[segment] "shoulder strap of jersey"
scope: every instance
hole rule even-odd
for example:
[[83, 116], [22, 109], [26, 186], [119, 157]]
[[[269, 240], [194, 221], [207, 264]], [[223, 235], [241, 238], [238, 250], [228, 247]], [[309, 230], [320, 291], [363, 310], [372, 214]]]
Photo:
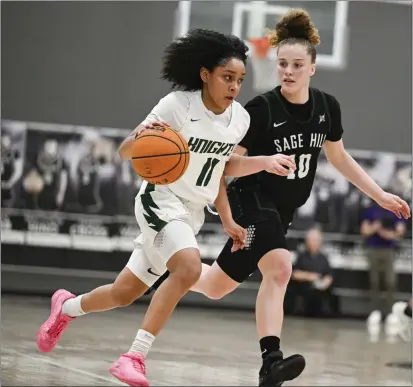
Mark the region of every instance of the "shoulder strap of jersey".
[[327, 115], [329, 126], [329, 132], [331, 132], [331, 118], [329, 110], [329, 106], [326, 98], [325, 93], [317, 89], [313, 89], [318, 93], [321, 94], [323, 102], [324, 107]]
[[[268, 121], [266, 130], [269, 131], [270, 129], [270, 125], [272, 121], [272, 117], [271, 108], [270, 102], [268, 98], [268, 93], [264, 93], [264, 94], [259, 95], [259, 97], [263, 98], [267, 106], [268, 112]], [[258, 174], [250, 175], [252, 179], [256, 179], [254, 180], [259, 184], [261, 180], [261, 175], [260, 173], [256, 173]]]
[[262, 94], [258, 97], [262, 97], [266, 103], [268, 111], [268, 117], [267, 130], [269, 130], [271, 122], [272, 122], [272, 115], [270, 105], [270, 101], [268, 99], [267, 93], [263, 93], [265, 94]]

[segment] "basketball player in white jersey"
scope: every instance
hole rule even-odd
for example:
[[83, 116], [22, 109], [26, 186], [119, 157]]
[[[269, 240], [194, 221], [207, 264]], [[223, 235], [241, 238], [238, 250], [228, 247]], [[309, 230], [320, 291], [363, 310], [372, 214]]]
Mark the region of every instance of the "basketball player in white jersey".
[[[113, 284], [106, 285], [78, 297], [63, 289], [57, 291], [52, 298], [51, 315], [38, 331], [37, 341], [39, 349], [45, 352], [51, 351], [57, 343], [68, 323], [76, 317], [87, 313], [107, 310], [128, 305], [144, 293], [167, 269], [171, 274], [155, 293], [136, 337], [128, 353], [123, 354], [110, 368], [110, 372], [118, 379], [132, 386], [145, 386], [150, 385], [145, 375], [145, 358], [152, 343], [169, 318], [178, 302], [199, 279], [201, 272], [201, 262], [198, 244], [195, 238], [204, 221], [204, 209], [207, 204], [214, 202], [217, 209], [229, 208], [223, 174], [232, 162], [243, 164], [243, 174], [255, 173], [262, 170], [278, 173], [286, 167], [295, 169], [295, 164], [283, 155], [245, 158], [249, 163], [243, 163], [244, 156], [232, 155], [234, 149], [244, 136], [249, 126], [249, 115], [240, 104], [234, 101], [240, 90], [245, 74], [248, 47], [239, 38], [211, 31], [197, 29], [171, 43], [165, 53], [162, 76], [180, 90], [172, 92], [162, 99], [145, 120], [121, 145], [119, 151], [122, 159], [130, 159], [133, 141], [140, 132], [156, 121], [164, 121], [184, 136], [190, 146], [191, 156], [187, 171], [178, 181], [167, 186], [158, 186], [144, 182], [136, 198], [135, 205], [136, 218], [142, 233], [135, 239], [135, 248], [126, 267], [119, 275]], [[242, 248], [245, 244], [246, 231], [228, 216], [224, 228], [234, 241], [234, 249]], [[220, 200], [215, 200], [221, 191]]]

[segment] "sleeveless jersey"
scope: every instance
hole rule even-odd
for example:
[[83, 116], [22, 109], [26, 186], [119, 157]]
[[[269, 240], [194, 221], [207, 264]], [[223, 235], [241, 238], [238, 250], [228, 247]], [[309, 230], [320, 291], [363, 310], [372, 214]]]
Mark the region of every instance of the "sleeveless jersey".
[[[188, 143], [190, 151], [190, 160], [187, 170], [179, 180], [167, 186], [177, 196], [194, 203], [204, 205], [214, 202], [218, 194], [221, 178], [226, 164], [233, 152], [237, 144], [241, 141], [249, 127], [249, 116], [247, 112], [238, 102], [234, 101], [230, 107], [231, 113], [228, 125], [213, 119], [203, 103], [200, 91], [194, 92], [172, 92], [171, 94], [180, 93], [179, 100], [174, 99], [175, 103], [185, 102], [186, 107], [178, 106], [175, 111], [187, 112], [177, 117], [170, 115], [157, 112], [156, 118], [171, 117], [171, 119], [165, 121], [182, 134]], [[174, 109], [173, 105], [162, 109]], [[166, 97], [174, 97], [169, 95]]]
[[316, 173], [318, 157], [322, 147], [330, 132], [331, 124], [328, 106], [324, 93], [314, 88], [310, 88], [310, 104], [311, 113], [309, 119], [301, 121], [290, 114], [287, 109], [286, 103], [280, 91], [280, 86], [273, 90], [260, 96], [262, 103], [266, 105], [268, 110], [268, 127], [264, 128], [259, 136], [248, 149], [248, 156], [267, 155], [273, 155], [279, 153], [293, 156], [296, 164], [296, 170], [292, 172], [286, 177], [268, 173], [264, 171], [255, 175], [239, 178], [232, 184], [241, 187], [255, 184], [259, 184], [279, 210], [293, 211], [304, 204], [310, 195]]

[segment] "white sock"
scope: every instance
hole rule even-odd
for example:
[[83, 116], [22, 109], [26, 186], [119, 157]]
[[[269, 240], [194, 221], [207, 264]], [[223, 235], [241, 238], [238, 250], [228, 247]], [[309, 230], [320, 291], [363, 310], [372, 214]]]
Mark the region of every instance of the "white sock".
[[81, 300], [83, 296], [84, 295], [80, 295], [75, 298], [70, 299], [64, 302], [62, 308], [62, 313], [67, 315], [71, 317], [77, 317], [85, 314], [87, 313], [83, 311], [81, 307]]
[[146, 357], [150, 349], [155, 338], [152, 334], [144, 330], [140, 329], [137, 334], [135, 339], [129, 351], [129, 353], [138, 353], [142, 354], [146, 359]]

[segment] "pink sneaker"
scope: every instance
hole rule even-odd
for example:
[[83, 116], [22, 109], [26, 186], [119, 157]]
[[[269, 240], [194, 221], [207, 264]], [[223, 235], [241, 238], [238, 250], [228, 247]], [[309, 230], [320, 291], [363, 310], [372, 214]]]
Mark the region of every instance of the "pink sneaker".
[[37, 344], [39, 349], [43, 352], [50, 352], [54, 348], [67, 326], [74, 318], [73, 318], [61, 313], [63, 304], [66, 300], [77, 297], [75, 295], [61, 288], [54, 293], [51, 299], [51, 312], [49, 317], [40, 328], [37, 334]]
[[146, 377], [145, 359], [141, 354], [137, 353], [126, 353], [122, 355], [117, 361], [113, 363], [109, 370], [109, 372], [119, 380], [131, 386], [145, 387], [149, 386], [149, 382]]

